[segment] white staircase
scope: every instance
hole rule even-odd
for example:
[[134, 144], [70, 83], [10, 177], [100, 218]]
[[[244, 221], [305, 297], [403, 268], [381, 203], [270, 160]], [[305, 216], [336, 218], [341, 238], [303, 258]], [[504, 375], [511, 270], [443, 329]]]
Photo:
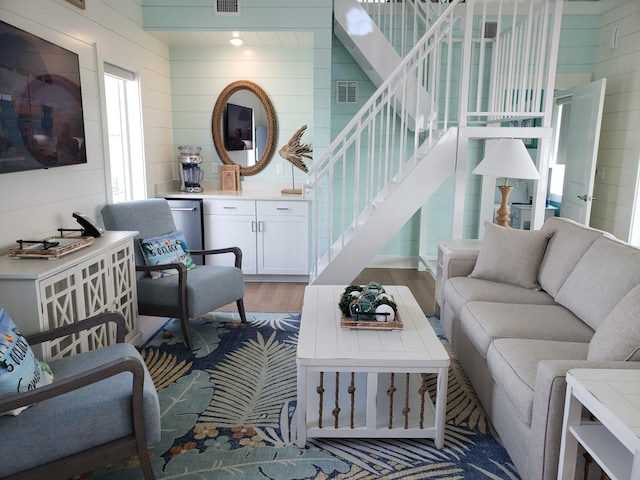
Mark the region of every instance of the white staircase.
[[[424, 15], [416, 15], [423, 10], [415, 8], [414, 0], [401, 4], [362, 3], [355, 0], [339, 0], [334, 3], [334, 33], [354, 59], [372, 81], [377, 88], [393, 74], [394, 70], [401, 64], [403, 58], [398, 51], [398, 47], [393, 44], [363, 6], [386, 5], [387, 14], [383, 16], [378, 7], [378, 18], [390, 19], [390, 23], [399, 23], [398, 27], [404, 34], [406, 25], [406, 8], [402, 8], [401, 13], [396, 13], [393, 5], [412, 6], [415, 18], [414, 22], [424, 28], [428, 27]], [[424, 85], [418, 85], [418, 81], [414, 76], [406, 79], [409, 83], [406, 92], [407, 98], [394, 98], [397, 107], [402, 101], [410, 105], [416, 104], [419, 114], [416, 127], [416, 121], [413, 110], [408, 111], [411, 129], [424, 130], [426, 122], [430, 116], [424, 113], [437, 114], [431, 103], [431, 98]], [[406, 47], [408, 40], [405, 38], [399, 42], [401, 46]], [[399, 30], [387, 28], [387, 35]], [[398, 14], [402, 15], [398, 21]]]
[[[311, 236], [312, 266], [310, 284], [345, 284], [350, 282], [421, 207], [444, 181], [454, 174], [454, 231], [461, 231], [467, 172], [466, 160], [469, 138], [536, 137], [541, 139], [539, 171], [546, 171], [545, 157], [550, 147], [551, 95], [543, 96], [542, 91], [553, 91], [562, 0], [509, 0], [453, 0], [447, 4], [438, 4], [438, 17], [427, 15], [420, 0], [387, 3], [376, 0], [361, 0], [369, 10], [383, 11], [374, 21], [355, 0], [336, 0], [336, 34], [375, 82], [379, 82], [378, 89], [312, 167], [307, 188], [313, 199]], [[503, 128], [511, 119], [541, 119], [542, 128]], [[401, 3], [412, 7], [414, 14], [410, 29], [405, 13], [389, 21], [389, 9], [400, 8]], [[498, 33], [492, 37], [485, 34], [489, 24]], [[539, 193], [547, 187], [542, 180], [536, 189]], [[365, 35], [353, 25], [359, 25], [372, 35]]]

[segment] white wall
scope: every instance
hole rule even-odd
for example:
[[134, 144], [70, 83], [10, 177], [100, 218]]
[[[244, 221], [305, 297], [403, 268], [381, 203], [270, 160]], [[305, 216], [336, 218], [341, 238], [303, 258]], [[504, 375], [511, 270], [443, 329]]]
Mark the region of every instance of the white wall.
[[[605, 174], [603, 178], [596, 176], [591, 221], [592, 226], [612, 233], [622, 240], [629, 240], [631, 222], [633, 217], [634, 199], [638, 185], [638, 171], [640, 164], [640, 4], [637, 0], [602, 0], [601, 10], [599, 42], [597, 48], [595, 78], [607, 78], [607, 84], [601, 133], [598, 155], [597, 169]], [[610, 43], [615, 26], [619, 28], [618, 43], [617, 48], [611, 48]]]
[[3, 0], [0, 4], [0, 20], [20, 28], [78, 54], [81, 68], [81, 85], [87, 148], [88, 164], [5, 174], [0, 175], [0, 248], [15, 245], [15, 239], [32, 239], [57, 234], [57, 227], [76, 228], [77, 224], [71, 215], [73, 211], [80, 211], [94, 218], [98, 218], [100, 209], [107, 202], [106, 147], [106, 129], [101, 101], [102, 65], [105, 61], [139, 73], [141, 83], [148, 186], [170, 177], [175, 173], [167, 168], [163, 158], [174, 158], [168, 47], [142, 31], [142, 8], [139, 0], [91, 0], [86, 2], [86, 10], [80, 9], [64, 0]]

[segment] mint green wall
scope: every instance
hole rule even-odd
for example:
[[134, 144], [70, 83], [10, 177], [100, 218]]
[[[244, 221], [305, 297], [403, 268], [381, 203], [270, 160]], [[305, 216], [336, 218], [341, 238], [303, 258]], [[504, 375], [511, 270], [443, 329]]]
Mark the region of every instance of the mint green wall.
[[[213, 109], [219, 94], [230, 83], [237, 80], [249, 80], [260, 86], [265, 92], [273, 105], [277, 119], [276, 151], [303, 125], [314, 125], [313, 47], [238, 47], [172, 46], [170, 50], [171, 93], [174, 140], [176, 145], [202, 145], [204, 179], [218, 180], [220, 174], [212, 172], [211, 163], [222, 164], [213, 145], [211, 121]], [[292, 182], [292, 168], [276, 152], [266, 168], [258, 174], [250, 177], [243, 177], [243, 181], [280, 182]], [[295, 185], [299, 186], [306, 181], [307, 175], [295, 168]], [[310, 128], [303, 137], [305, 142], [314, 144], [314, 131]], [[277, 163], [286, 163], [283, 176], [277, 174]], [[233, 152], [229, 155], [236, 155], [244, 152]], [[176, 161], [175, 168], [177, 173], [178, 166]]]
[[[338, 39], [333, 36], [332, 51], [332, 86], [331, 139], [335, 138], [346, 124], [375, 90], [375, 87]], [[594, 69], [595, 47], [598, 41], [599, 15], [563, 15], [557, 74], [592, 74]], [[453, 178], [449, 178], [431, 198], [428, 205], [427, 254], [435, 257], [438, 239], [450, 237], [453, 212]], [[481, 178], [470, 173], [480, 161], [484, 153], [484, 141], [472, 140], [469, 145], [463, 231], [463, 238], [477, 238], [481, 187]], [[416, 257], [419, 252], [419, 236], [420, 222], [419, 215], [415, 215], [379, 254], [402, 257]], [[358, 80], [358, 103], [354, 105], [337, 105], [335, 101], [335, 84], [336, 80]]]
[[[245, 0], [241, 3], [242, 15], [237, 17], [213, 16], [212, 0], [190, 0], [188, 9], [181, 0], [142, 0], [144, 26], [146, 30], [283, 31], [313, 31], [314, 43], [312, 51], [313, 91], [313, 137], [314, 157], [318, 158], [330, 142], [375, 89], [364, 73], [339, 42], [332, 34], [332, 2], [328, 0]], [[595, 50], [598, 40], [599, 16], [594, 14], [564, 15], [560, 40], [558, 74], [593, 73]], [[428, 213], [428, 236], [427, 253], [434, 256], [438, 239], [450, 236], [452, 212], [453, 185], [450, 181], [445, 183], [430, 201]], [[483, 146], [479, 143], [470, 145], [464, 227], [464, 237], [474, 238], [477, 234], [478, 211], [480, 186], [479, 179], [469, 173], [482, 157]], [[396, 237], [384, 249], [380, 254], [404, 257], [416, 256], [418, 252], [419, 222], [415, 216]], [[335, 105], [335, 80], [359, 80], [359, 102], [356, 106]], [[264, 172], [271, 180], [270, 173]]]
[[[309, 125], [313, 138], [314, 157], [318, 157], [328, 146], [330, 135], [330, 120], [332, 15], [333, 0], [242, 0], [241, 5], [241, 16], [227, 16], [213, 15], [213, 0], [190, 0], [186, 6], [184, 0], [142, 0], [143, 20], [144, 30], [151, 31], [219, 31], [313, 32], [313, 48], [308, 57], [312, 61], [313, 107], [313, 118]], [[258, 181], [260, 174], [251, 179]]]

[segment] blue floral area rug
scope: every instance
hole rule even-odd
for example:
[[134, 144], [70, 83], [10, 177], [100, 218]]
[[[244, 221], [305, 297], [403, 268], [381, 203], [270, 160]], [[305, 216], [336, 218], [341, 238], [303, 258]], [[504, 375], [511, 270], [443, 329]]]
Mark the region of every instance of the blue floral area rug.
[[[445, 448], [437, 449], [431, 439], [308, 439], [306, 448], [300, 449], [295, 446], [296, 372], [296, 347], [301, 314], [275, 313], [248, 313], [246, 324], [240, 324], [236, 313], [214, 313], [211, 317], [192, 322], [192, 329], [195, 347], [191, 353], [185, 349], [178, 321], [171, 320], [144, 346], [142, 352], [159, 394], [162, 414], [162, 439], [149, 452], [157, 479], [224, 480], [356, 479], [360, 480], [409, 479], [520, 479], [507, 454], [501, 445], [473, 391], [454, 358], [449, 375]], [[143, 479], [135, 457], [128, 460], [93, 473], [86, 478], [105, 480]], [[438, 332], [438, 319], [429, 319]]]

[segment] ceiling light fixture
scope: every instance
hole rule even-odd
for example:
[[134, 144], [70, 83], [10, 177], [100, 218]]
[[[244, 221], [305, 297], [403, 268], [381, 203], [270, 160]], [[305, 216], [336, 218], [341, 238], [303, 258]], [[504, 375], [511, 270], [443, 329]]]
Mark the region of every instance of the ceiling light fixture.
[[239, 33], [238, 32], [234, 32], [232, 33], [233, 39], [232, 37], [229, 41], [232, 45], [236, 46], [240, 46], [243, 44], [243, 40], [239, 37]]

